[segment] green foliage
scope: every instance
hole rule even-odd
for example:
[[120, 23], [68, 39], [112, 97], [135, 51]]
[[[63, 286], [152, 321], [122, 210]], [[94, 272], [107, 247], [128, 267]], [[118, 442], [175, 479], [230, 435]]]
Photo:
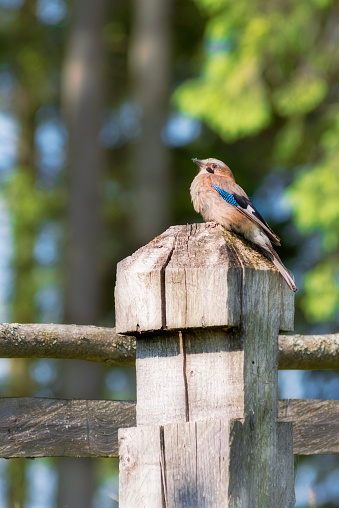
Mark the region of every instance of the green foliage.
[[326, 262], [322, 262], [316, 265], [314, 269], [306, 274], [305, 281], [305, 294], [302, 299], [301, 306], [307, 317], [312, 321], [324, 321], [335, 318], [339, 307], [339, 272], [337, 260], [331, 260], [326, 259]]
[[296, 75], [290, 82], [278, 89], [273, 94], [273, 99], [276, 111], [283, 117], [287, 117], [294, 116], [298, 114], [304, 114], [314, 110], [324, 99], [328, 90], [326, 81], [318, 76], [314, 75], [300, 74], [302, 75]]
[[[303, 234], [318, 232], [322, 240], [322, 248], [318, 264], [307, 273], [301, 305], [309, 320], [333, 319], [338, 314], [339, 282], [337, 274], [339, 269], [339, 143], [339, 104], [336, 69], [339, 64], [338, 41], [334, 26], [339, 20], [333, 1], [327, 0], [272, 2], [261, 0], [231, 2], [230, 0], [194, 0], [207, 18], [200, 74], [181, 84], [174, 93], [174, 101], [181, 110], [203, 121], [229, 144], [247, 137], [257, 136], [259, 144], [267, 132], [272, 140], [270, 153], [266, 156], [269, 167], [304, 168], [297, 172], [289, 193], [296, 225]], [[258, 155], [253, 151], [254, 161]]]
[[2, 196], [6, 204], [11, 216], [14, 245], [14, 255], [13, 264], [15, 268], [14, 297], [12, 311], [13, 319], [18, 322], [29, 322], [36, 318], [35, 301], [35, 295], [41, 286], [48, 283], [55, 282], [55, 271], [52, 275], [50, 270], [39, 267], [34, 260], [34, 247], [37, 234], [43, 221], [59, 213], [64, 201], [59, 192], [54, 189], [47, 192], [36, 185], [34, 173], [28, 168], [16, 168], [2, 187]]

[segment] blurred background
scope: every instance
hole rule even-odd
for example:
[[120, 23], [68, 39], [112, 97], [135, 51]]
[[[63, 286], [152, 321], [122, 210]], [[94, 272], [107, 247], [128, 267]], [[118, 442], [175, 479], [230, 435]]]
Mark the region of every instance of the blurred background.
[[[114, 326], [114, 290], [116, 263], [171, 225], [201, 221], [190, 204], [189, 186], [197, 171], [190, 158], [214, 157], [226, 161], [256, 206], [283, 241], [278, 253], [295, 275], [299, 290], [296, 296], [296, 333], [339, 333], [339, 3], [331, 0], [97, 0], [0, 0], [0, 320], [4, 322], [53, 322]], [[66, 459], [0, 460], [0, 508], [116, 508], [118, 504], [117, 460]], [[111, 369], [80, 361], [1, 359], [0, 364], [1, 396], [30, 396], [135, 399], [134, 369]], [[339, 507], [339, 460], [336, 456], [296, 457], [296, 507]], [[282, 398], [339, 398], [339, 374], [331, 371], [281, 371], [280, 390]]]

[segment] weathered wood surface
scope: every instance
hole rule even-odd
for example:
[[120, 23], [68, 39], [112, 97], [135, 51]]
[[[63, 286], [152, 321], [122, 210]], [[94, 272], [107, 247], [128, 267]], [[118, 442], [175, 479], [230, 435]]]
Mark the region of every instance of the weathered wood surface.
[[[121, 488], [118, 505], [124, 508], [148, 507], [152, 499], [152, 508], [175, 507], [215, 507], [228, 506], [234, 508], [241, 506], [246, 507], [261, 506], [247, 487], [250, 478], [245, 474], [250, 470], [248, 466], [251, 459], [248, 449], [248, 430], [245, 423], [238, 420], [221, 419], [192, 422], [185, 422], [160, 426], [141, 426], [130, 429], [119, 429], [120, 473], [119, 481], [121, 486], [130, 485], [129, 489]], [[278, 452], [280, 457], [271, 486], [276, 492], [275, 508], [290, 506], [294, 506], [294, 488], [292, 434], [292, 424], [284, 422], [278, 424]], [[283, 485], [280, 478], [284, 479]]]
[[282, 421], [291, 421], [294, 423], [293, 438], [294, 453], [301, 455], [324, 454], [339, 454], [339, 401], [333, 400], [292, 400], [280, 401], [279, 419]]
[[[115, 328], [98, 327], [82, 325], [32, 324], [5, 323], [0, 325], [0, 358], [46, 358], [87, 360], [109, 366], [134, 366], [136, 354], [136, 337], [117, 334]], [[315, 335], [279, 335], [278, 339], [279, 351], [279, 369], [323, 369], [339, 369], [339, 333], [337, 334]]]
[[[90, 456], [113, 457], [118, 456], [118, 429], [124, 427], [134, 427], [136, 423], [136, 402], [84, 400], [64, 400], [27, 397], [23, 398], [0, 398], [0, 458], [19, 457], [70, 456], [86, 457]], [[279, 420], [286, 422], [293, 422], [293, 450], [295, 455], [332, 454], [339, 454], [339, 401], [313, 400], [280, 400], [279, 405]]]
[[294, 297], [271, 262], [254, 246], [237, 235], [226, 231], [220, 225], [212, 228], [205, 224], [194, 224], [183, 226], [173, 226], [152, 241], [118, 264], [115, 294], [116, 310], [116, 328], [118, 333], [132, 334], [138, 332], [216, 326], [238, 326], [241, 320], [241, 291], [244, 269], [265, 273], [270, 272], [277, 282], [276, 297], [279, 297], [279, 329], [285, 331], [293, 330]]
[[[262, 500], [266, 498], [265, 493], [265, 484], [268, 479], [256, 476], [257, 480], [264, 483], [257, 486], [256, 490], [261, 497], [258, 504], [257, 494], [253, 496], [253, 490], [248, 488], [249, 482], [253, 474], [251, 461], [253, 460], [252, 447], [252, 436], [255, 440], [255, 429], [252, 428], [250, 421], [247, 419], [243, 421], [239, 420], [232, 420], [231, 424], [230, 455], [230, 470], [233, 474], [230, 475], [230, 480], [228, 496], [229, 501], [228, 505], [232, 508], [238, 508], [242, 506], [249, 508], [256, 506], [263, 507]], [[274, 507], [279, 508], [294, 507], [295, 503], [294, 484], [294, 480], [293, 433], [292, 422], [277, 422], [277, 437], [276, 452], [279, 458], [273, 473], [270, 477], [271, 484], [267, 486], [276, 492], [269, 497], [274, 498]]]
[[121, 402], [98, 400], [65, 400], [23, 397], [25, 398], [0, 398], [0, 457], [6, 458], [13, 457], [36, 457], [59, 456], [81, 457], [118, 456], [118, 428], [134, 425], [135, 419], [135, 404], [131, 402]]
[[307, 369], [312, 370], [316, 369], [320, 370], [325, 369], [339, 369], [339, 333], [335, 334], [321, 335], [279, 335], [279, 369]]
[[[239, 418], [245, 419], [238, 432], [244, 447], [238, 458], [227, 465], [226, 483], [237, 477], [236, 495], [245, 507], [248, 494], [253, 508], [285, 508], [294, 506], [294, 492], [292, 450], [279, 448], [279, 428], [285, 425], [292, 442], [292, 429], [288, 423], [277, 423], [278, 411], [278, 331], [293, 329], [294, 311], [293, 295], [271, 262], [241, 238], [217, 226], [212, 228], [205, 224], [172, 227], [153, 241], [119, 264], [116, 288], [116, 320], [118, 332], [134, 334], [138, 331], [136, 366], [137, 390], [137, 426], [152, 426], [155, 433], [157, 427], [173, 423], [181, 429], [185, 441], [187, 424], [203, 425], [212, 418], [224, 422]], [[143, 463], [137, 459], [132, 477], [122, 471], [119, 491], [133, 490], [137, 500], [139, 484], [144, 479]], [[196, 449], [185, 447], [185, 458], [181, 463], [180, 475], [189, 479], [196, 467]], [[172, 502], [171, 506], [191, 506], [193, 497], [189, 491], [183, 493], [179, 503], [171, 489], [177, 490], [176, 484], [167, 484], [168, 497]], [[205, 480], [204, 492], [215, 491], [218, 471], [211, 468]], [[207, 434], [199, 453], [204, 457], [209, 453], [208, 442], [213, 438]], [[283, 462], [286, 466], [285, 475], [277, 478], [276, 471]], [[126, 429], [123, 433], [125, 437], [137, 433], [139, 429]], [[224, 461], [220, 447], [214, 458], [218, 461]], [[154, 466], [159, 467], [159, 458], [153, 455]], [[225, 506], [232, 506], [229, 492], [227, 498]], [[289, 457], [280, 458], [281, 452], [291, 453]], [[232, 453], [231, 439], [228, 444], [228, 454]], [[150, 504], [150, 498], [145, 498], [142, 504]], [[178, 436], [177, 440], [178, 454], [181, 440]], [[139, 447], [137, 439], [132, 446]], [[120, 456], [124, 463], [123, 450]]]
[[135, 339], [131, 337], [118, 335], [112, 328], [90, 326], [49, 324], [22, 324], [12, 323], [10, 324], [0, 324], [0, 358], [53, 358], [86, 360], [104, 364], [108, 366], [121, 366], [134, 365], [135, 359]]
[[226, 417], [231, 418], [239, 418], [243, 416], [244, 410], [244, 401], [242, 363], [243, 352], [239, 342], [239, 335], [223, 329], [205, 330], [196, 329], [191, 331], [179, 332], [170, 332], [165, 336], [154, 337], [150, 340], [146, 338], [138, 339], [137, 358], [136, 364], [137, 372], [137, 425], [146, 425], [165, 424], [177, 422], [193, 421], [205, 419], [207, 414], [209, 419]]
[[[230, 440], [230, 421], [211, 420], [206, 421], [171, 424], [162, 427], [156, 426], [142, 426], [131, 429], [119, 429], [120, 469], [120, 484], [133, 486], [133, 488], [119, 490], [119, 505], [123, 508], [131, 508], [148, 507], [157, 508], [178, 506], [183, 507], [217, 507], [225, 506], [225, 501], [228, 496], [228, 476]], [[210, 479], [211, 473], [215, 481], [212, 485]]]

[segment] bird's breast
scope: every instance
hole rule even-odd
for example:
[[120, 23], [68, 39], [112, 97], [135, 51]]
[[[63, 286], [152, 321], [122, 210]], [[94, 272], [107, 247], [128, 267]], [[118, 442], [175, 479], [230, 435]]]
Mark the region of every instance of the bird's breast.
[[237, 207], [229, 203], [222, 198], [219, 193], [212, 188], [213, 183], [211, 177], [205, 174], [203, 175], [197, 175], [193, 181], [190, 190], [193, 206], [196, 212], [200, 214], [206, 222], [213, 221], [224, 226], [227, 230], [232, 230], [239, 233], [244, 234], [247, 229], [252, 227], [252, 222], [237, 210]]

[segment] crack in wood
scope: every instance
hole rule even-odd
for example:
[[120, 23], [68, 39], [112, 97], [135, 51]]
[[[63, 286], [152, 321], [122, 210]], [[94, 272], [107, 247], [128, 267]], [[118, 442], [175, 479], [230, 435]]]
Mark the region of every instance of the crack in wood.
[[170, 262], [176, 247], [177, 241], [177, 234], [175, 237], [173, 246], [170, 251], [160, 271], [160, 281], [161, 303], [161, 315], [162, 329], [166, 329], [167, 324], [166, 313], [166, 295], [165, 274], [166, 268]]
[[184, 382], [185, 398], [185, 412], [186, 422], [190, 421], [189, 420], [189, 397], [188, 390], [187, 369], [187, 358], [185, 340], [182, 331], [179, 331], [180, 352], [182, 356], [183, 360], [183, 378]]
[[168, 501], [167, 480], [166, 462], [165, 449], [164, 427], [160, 425], [160, 460], [161, 480], [161, 490], [162, 504], [162, 508], [168, 508]]

